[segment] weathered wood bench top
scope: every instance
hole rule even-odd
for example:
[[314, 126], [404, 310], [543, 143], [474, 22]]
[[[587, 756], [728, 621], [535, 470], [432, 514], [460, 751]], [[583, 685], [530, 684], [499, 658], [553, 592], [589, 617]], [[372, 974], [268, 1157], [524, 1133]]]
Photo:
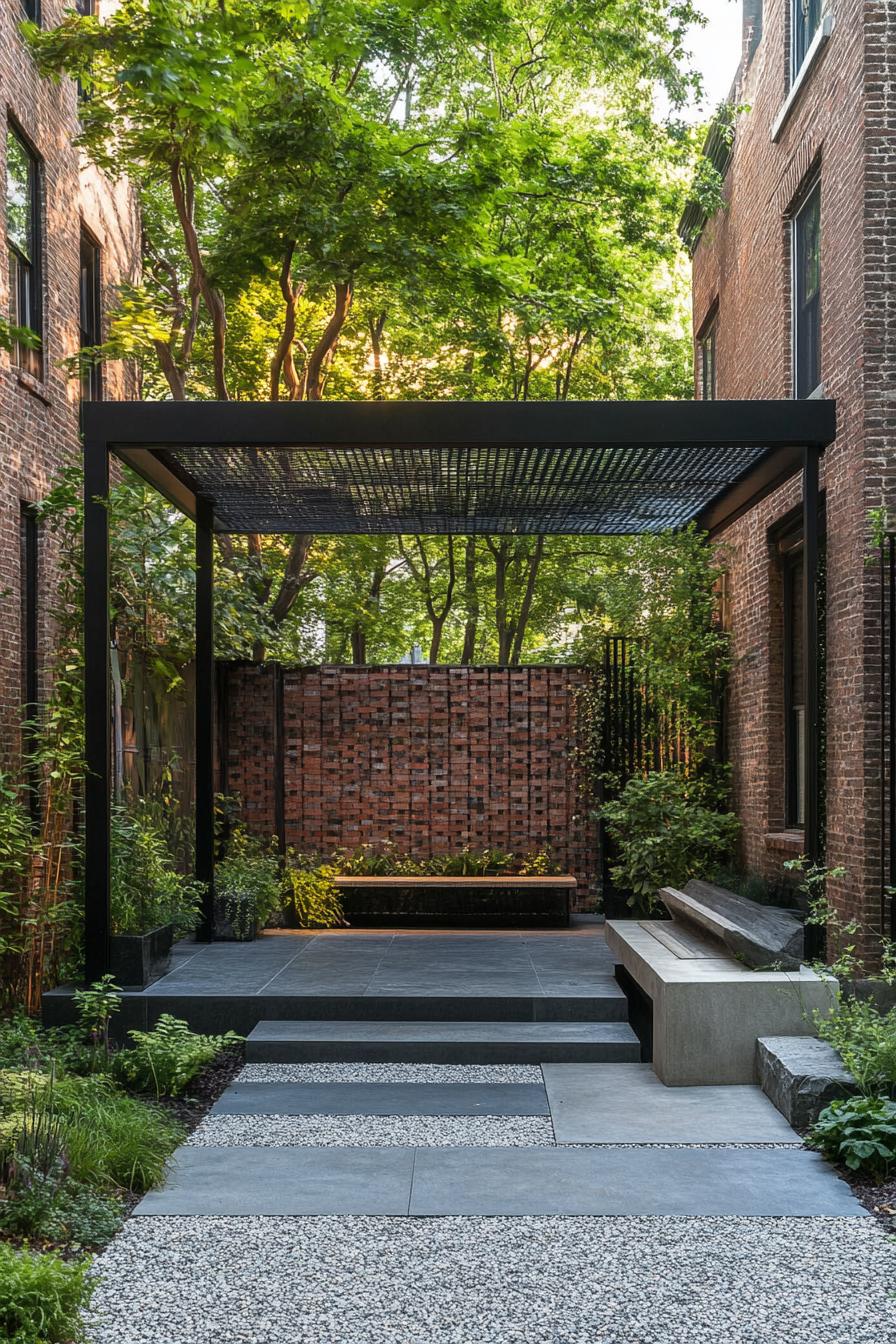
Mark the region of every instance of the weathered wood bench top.
[[565, 874], [554, 876], [491, 876], [478, 874], [467, 876], [349, 876], [333, 878], [334, 886], [387, 886], [398, 887], [421, 886], [459, 887], [485, 884], [496, 887], [575, 887], [577, 883], [576, 877]]

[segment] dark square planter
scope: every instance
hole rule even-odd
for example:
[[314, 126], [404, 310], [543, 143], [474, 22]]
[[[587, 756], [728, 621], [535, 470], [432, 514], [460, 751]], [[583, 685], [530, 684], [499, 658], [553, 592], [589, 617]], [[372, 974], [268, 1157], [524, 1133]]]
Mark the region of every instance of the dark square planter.
[[[220, 941], [240, 941], [244, 942], [253, 941], [258, 933], [257, 921], [253, 918], [248, 923], [244, 920], [240, 920], [240, 924], [246, 931], [245, 937], [238, 934], [227, 914], [227, 906], [222, 898], [215, 901], [215, 940]], [[250, 898], [246, 898], [244, 902], [239, 903], [243, 906], [252, 904]]]
[[115, 981], [124, 990], [140, 990], [167, 973], [169, 968], [171, 951], [174, 939], [174, 924], [167, 924], [156, 928], [144, 934], [121, 934], [111, 936], [111, 971]]

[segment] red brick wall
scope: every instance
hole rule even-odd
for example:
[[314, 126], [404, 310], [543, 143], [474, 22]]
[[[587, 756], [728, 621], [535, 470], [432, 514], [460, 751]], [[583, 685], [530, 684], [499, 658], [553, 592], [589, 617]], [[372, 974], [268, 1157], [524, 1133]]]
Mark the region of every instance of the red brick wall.
[[[300, 850], [318, 851], [391, 841], [418, 857], [492, 845], [522, 853], [549, 844], [563, 868], [578, 877], [580, 903], [593, 892], [596, 874], [596, 834], [574, 776], [571, 752], [575, 737], [575, 688], [585, 683], [586, 672], [565, 666], [510, 668], [504, 667], [381, 666], [284, 669], [282, 676], [286, 842]], [[269, 665], [233, 664], [221, 667], [221, 788], [242, 798], [244, 819], [258, 832], [271, 835], [276, 829], [276, 669]]]
[[[101, 247], [106, 309], [118, 281], [139, 276], [139, 229], [134, 196], [126, 183], [112, 184], [83, 162], [73, 142], [78, 130], [77, 95], [74, 81], [41, 79], [19, 33], [18, 24], [25, 15], [18, 0], [0, 2], [0, 315], [9, 314], [9, 280], [5, 225], [7, 115], [12, 117], [43, 161], [44, 200], [43, 302], [44, 316], [44, 372], [40, 382], [25, 376], [0, 350], [0, 765], [13, 761], [19, 752], [23, 669], [20, 564], [20, 514], [22, 502], [34, 503], [44, 496], [62, 464], [79, 451], [77, 382], [70, 379], [60, 362], [78, 350], [80, 232], [82, 220]], [[57, 559], [52, 537], [43, 529], [39, 544], [41, 654], [45, 673], [52, 635], [49, 618]], [[104, 374], [106, 395], [111, 398], [134, 397], [138, 390], [134, 376], [119, 366], [109, 366]], [[44, 26], [54, 25], [72, 7], [69, 0], [43, 0]]]
[[[733, 157], [726, 181], [726, 207], [708, 223], [694, 257], [694, 325], [696, 333], [718, 301], [717, 373], [719, 398], [785, 398], [791, 396], [789, 212], [813, 164], [821, 169], [822, 371], [824, 393], [838, 402], [839, 439], [827, 452], [823, 472], [827, 508], [828, 666], [827, 861], [846, 866], [849, 875], [831, 891], [838, 904], [871, 926], [877, 923], [880, 897], [880, 639], [876, 571], [865, 563], [868, 508], [895, 501], [892, 394], [896, 369], [896, 255], [892, 247], [896, 172], [896, 121], [892, 104], [896, 41], [894, 5], [850, 0], [835, 5], [836, 27], [776, 142], [770, 132], [787, 92], [787, 0], [766, 0], [763, 37], [735, 96], [750, 109], [738, 117]], [[754, 871], [777, 876], [783, 856], [803, 846], [799, 833], [783, 841], [783, 744], [780, 582], [767, 531], [799, 501], [799, 482], [783, 488], [719, 537], [728, 552], [735, 659], [729, 720], [736, 800], [744, 825], [743, 860]]]

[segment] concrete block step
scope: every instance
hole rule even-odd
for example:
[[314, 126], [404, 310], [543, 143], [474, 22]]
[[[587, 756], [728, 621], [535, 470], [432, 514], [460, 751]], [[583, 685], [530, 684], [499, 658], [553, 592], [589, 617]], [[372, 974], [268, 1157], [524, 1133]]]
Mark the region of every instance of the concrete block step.
[[247, 1037], [246, 1056], [248, 1062], [287, 1063], [311, 1061], [468, 1063], [637, 1062], [640, 1058], [640, 1043], [629, 1025], [621, 1022], [409, 1021], [271, 1021], [260, 1022]]

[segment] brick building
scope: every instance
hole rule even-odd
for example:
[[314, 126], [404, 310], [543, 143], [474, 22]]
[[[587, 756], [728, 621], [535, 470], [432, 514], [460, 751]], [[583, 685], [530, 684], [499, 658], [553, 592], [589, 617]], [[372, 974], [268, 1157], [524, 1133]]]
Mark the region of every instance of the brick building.
[[[72, 6], [70, 0], [0, 0], [0, 227], [5, 242], [0, 252], [0, 317], [12, 325], [31, 328], [40, 338], [39, 349], [15, 346], [11, 352], [0, 351], [0, 757], [0, 763], [13, 763], [19, 750], [23, 707], [39, 699], [51, 636], [46, 608], [53, 591], [54, 545], [34, 517], [32, 506], [45, 495], [61, 466], [79, 450], [79, 404], [82, 397], [134, 397], [138, 391], [133, 374], [115, 364], [77, 381], [61, 364], [80, 348], [103, 339], [103, 317], [115, 285], [139, 274], [139, 225], [134, 195], [126, 182], [112, 183], [85, 162], [73, 142], [78, 130], [79, 89], [73, 80], [41, 79], [18, 28], [24, 18], [55, 25]], [[77, 9], [102, 14], [103, 5], [80, 0]]]
[[[781, 398], [823, 395], [837, 400], [839, 436], [824, 460], [826, 628], [826, 861], [847, 869], [844, 879], [828, 884], [834, 902], [873, 929], [881, 920], [883, 754], [879, 569], [868, 561], [870, 511], [895, 503], [893, 390], [896, 372], [896, 250], [892, 247], [896, 183], [896, 5], [875, 0], [745, 0], [743, 57], [730, 101], [735, 111], [733, 141], [716, 126], [705, 150], [724, 174], [724, 207], [709, 220], [691, 208], [682, 222], [682, 234], [693, 249], [693, 298], [698, 397]], [[730, 690], [729, 738], [737, 808], [744, 822], [742, 862], [747, 869], [775, 879], [784, 860], [805, 850], [802, 761], [804, 750], [799, 601], [802, 560], [798, 481], [792, 481], [717, 535], [727, 566], [726, 604], [736, 659]]]

